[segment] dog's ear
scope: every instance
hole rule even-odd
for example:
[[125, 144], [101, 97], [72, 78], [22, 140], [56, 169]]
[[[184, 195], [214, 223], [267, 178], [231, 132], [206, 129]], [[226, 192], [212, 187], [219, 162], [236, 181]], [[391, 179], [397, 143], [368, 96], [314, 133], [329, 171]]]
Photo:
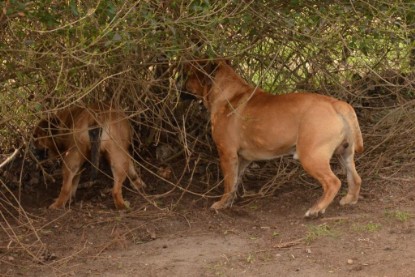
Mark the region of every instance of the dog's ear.
[[197, 73], [202, 73], [206, 75], [213, 75], [216, 70], [221, 63], [224, 62], [229, 65], [230, 63], [228, 60], [222, 59], [211, 60], [206, 58], [207, 59], [199, 59], [186, 62], [183, 63], [183, 71], [189, 73], [194, 73], [199, 74]]
[[222, 62], [222, 60], [209, 60], [205, 61], [201, 62], [203, 63], [199, 63], [199, 67], [202, 74], [203, 72], [203, 83], [209, 87], [212, 85], [212, 80], [214, 79], [216, 71], [220, 66]]
[[212, 85], [212, 79], [215, 77], [213, 76], [216, 69], [217, 65], [215, 62], [211, 61], [205, 61], [201, 67], [203, 68], [203, 74], [202, 83], [206, 86], [211, 87]]
[[209, 75], [209, 76], [213, 75], [215, 71], [218, 66], [218, 63], [215, 61], [206, 61], [202, 66], [203, 69], [205, 74]]

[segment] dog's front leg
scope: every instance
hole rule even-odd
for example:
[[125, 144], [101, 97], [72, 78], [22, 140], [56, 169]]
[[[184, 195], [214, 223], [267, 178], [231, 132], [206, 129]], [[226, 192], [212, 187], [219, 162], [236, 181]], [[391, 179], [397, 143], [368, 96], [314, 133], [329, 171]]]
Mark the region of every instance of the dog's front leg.
[[211, 208], [216, 210], [225, 208], [231, 205], [236, 193], [238, 182], [238, 169], [239, 165], [238, 156], [236, 151], [224, 151], [219, 148], [220, 162], [221, 167], [224, 177], [224, 193], [219, 201], [215, 202], [211, 207]]

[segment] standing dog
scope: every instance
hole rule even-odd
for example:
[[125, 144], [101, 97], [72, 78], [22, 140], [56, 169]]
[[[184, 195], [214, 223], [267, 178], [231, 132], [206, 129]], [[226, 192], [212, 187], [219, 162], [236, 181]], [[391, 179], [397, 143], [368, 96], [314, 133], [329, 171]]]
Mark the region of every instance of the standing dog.
[[323, 196], [306, 212], [305, 217], [322, 215], [336, 195], [341, 185], [341, 181], [335, 176], [330, 167], [330, 159], [334, 153], [339, 154], [347, 170], [348, 192], [340, 201], [340, 205], [355, 204], [358, 200], [361, 183], [361, 179], [355, 169], [354, 156], [355, 152], [359, 153], [363, 151], [363, 141], [357, 118], [353, 108], [349, 104], [331, 97], [309, 93], [295, 93], [283, 95], [272, 95], [248, 84], [223, 60], [212, 62], [204, 61], [185, 64], [185, 72], [186, 78], [184, 86], [187, 91], [203, 98], [205, 106], [210, 110], [212, 134], [220, 156], [220, 163], [224, 178], [224, 193], [220, 200], [211, 205], [214, 210], [225, 208], [232, 204], [240, 177], [251, 161], [272, 159], [282, 155], [291, 154], [300, 161], [304, 169], [312, 176], [320, 182], [323, 188]]
[[97, 170], [99, 158], [99, 154], [103, 154], [110, 164], [114, 180], [112, 195], [117, 209], [127, 208], [122, 196], [122, 185], [127, 176], [137, 189], [145, 186], [136, 172], [128, 150], [132, 139], [132, 133], [130, 123], [122, 110], [108, 104], [97, 104], [86, 107], [77, 107], [61, 110], [45, 119], [41, 120], [34, 130], [33, 139], [33, 146], [37, 154], [47, 152], [50, 158], [61, 157], [63, 164], [63, 182], [59, 196], [49, 208], [62, 208], [75, 194], [80, 178], [81, 168], [85, 161], [89, 160]]

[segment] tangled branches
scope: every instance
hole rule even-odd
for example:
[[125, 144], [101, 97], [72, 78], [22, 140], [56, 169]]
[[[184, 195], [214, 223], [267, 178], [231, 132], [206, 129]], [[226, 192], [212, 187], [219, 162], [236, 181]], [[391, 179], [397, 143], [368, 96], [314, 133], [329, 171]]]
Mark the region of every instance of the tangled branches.
[[[158, 188], [153, 195], [148, 196], [149, 202], [175, 191], [192, 194], [204, 198], [216, 197], [215, 189], [221, 181], [216, 152], [210, 137], [208, 114], [197, 101], [186, 98], [177, 86], [181, 61], [201, 57], [227, 57], [246, 79], [273, 93], [281, 93], [304, 90], [327, 94], [346, 100], [356, 108], [363, 130], [366, 152], [358, 158], [358, 168], [364, 180], [407, 174], [413, 166], [415, 157], [414, 126], [415, 115], [414, 98], [414, 10], [404, 2], [354, 1], [347, 4], [327, 3], [316, 4], [312, 1], [274, 1], [131, 1], [90, 0], [86, 1], [51, 2], [48, 7], [32, 2], [18, 6], [15, 1], [5, 1], [0, 4], [0, 56], [1, 83], [0, 92], [0, 152], [5, 160], [16, 149], [23, 149], [19, 158], [20, 164], [2, 168], [0, 211], [5, 223], [0, 226], [8, 239], [0, 241], [1, 247], [11, 241], [20, 248], [29, 249], [30, 256], [37, 257], [44, 249], [31, 224], [35, 217], [26, 213], [18, 198], [13, 198], [12, 183], [17, 183], [19, 193], [34, 177], [29, 173], [37, 170], [28, 153], [32, 128], [43, 115], [82, 102], [86, 103], [104, 101], [115, 102], [125, 110], [133, 124], [135, 133], [133, 155], [144, 176], [156, 183]], [[259, 179], [263, 186], [255, 190], [254, 197], [271, 195], [286, 181], [309, 182], [299, 168], [292, 160], [284, 158], [274, 162], [256, 165], [247, 170], [246, 184], [252, 178]], [[23, 226], [36, 237], [30, 246], [22, 244], [21, 236], [13, 232], [15, 226]], [[246, 196], [253, 195], [248, 188], [242, 192]]]

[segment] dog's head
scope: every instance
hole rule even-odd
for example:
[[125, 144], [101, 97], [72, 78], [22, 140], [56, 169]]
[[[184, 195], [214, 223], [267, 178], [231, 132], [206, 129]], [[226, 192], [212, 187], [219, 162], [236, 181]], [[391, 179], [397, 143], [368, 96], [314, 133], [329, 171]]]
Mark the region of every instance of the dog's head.
[[210, 90], [214, 82], [216, 72], [223, 63], [227, 64], [230, 62], [223, 60], [200, 60], [196, 61], [189, 61], [183, 65], [182, 81], [182, 85], [180, 86], [185, 93], [189, 93], [198, 97], [203, 98], [204, 103], [208, 108], [208, 98]]
[[56, 157], [59, 153], [57, 144], [54, 138], [57, 135], [59, 126], [59, 119], [54, 115], [49, 117], [41, 120], [36, 126], [33, 133], [31, 146], [31, 150], [35, 157], [40, 160], [43, 160], [49, 157], [51, 158]]
[[190, 62], [184, 65], [184, 74], [185, 78], [184, 87], [185, 91], [187, 91], [197, 96], [202, 97], [204, 96], [206, 88], [208, 88], [212, 86], [214, 76], [212, 76], [215, 70], [218, 65], [214, 62], [210, 61], [198, 61], [194, 62]]

